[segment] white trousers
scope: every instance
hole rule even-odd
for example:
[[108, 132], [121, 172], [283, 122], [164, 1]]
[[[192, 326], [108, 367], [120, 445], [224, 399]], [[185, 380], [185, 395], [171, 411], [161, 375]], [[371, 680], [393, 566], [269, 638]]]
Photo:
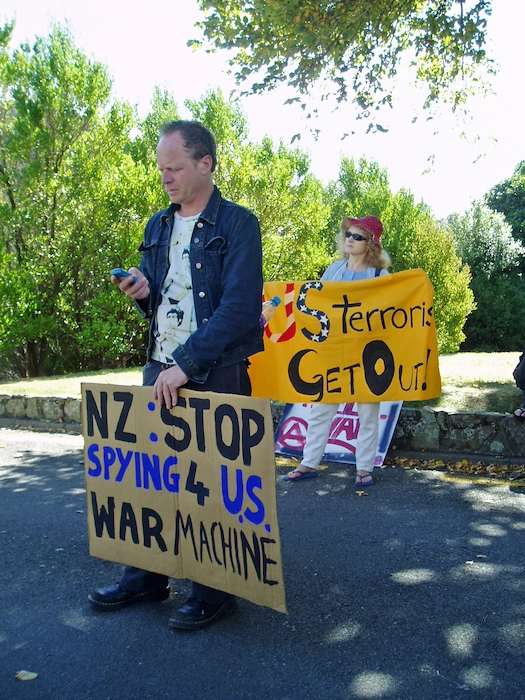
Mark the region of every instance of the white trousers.
[[[338, 404], [321, 404], [315, 403], [312, 407], [309, 418], [306, 438], [301, 465], [314, 469], [317, 469], [325, 451], [329, 435], [331, 425], [338, 408]], [[356, 444], [356, 470], [373, 472], [379, 436], [379, 415], [380, 403], [361, 403], [356, 405], [359, 417], [359, 429]]]

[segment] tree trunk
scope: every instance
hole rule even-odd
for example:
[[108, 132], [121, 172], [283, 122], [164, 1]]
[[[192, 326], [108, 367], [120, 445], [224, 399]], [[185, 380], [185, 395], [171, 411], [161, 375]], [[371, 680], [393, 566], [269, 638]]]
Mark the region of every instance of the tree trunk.
[[38, 377], [42, 375], [47, 346], [47, 342], [45, 338], [42, 338], [37, 341], [28, 341], [27, 346], [27, 372], [29, 377]]

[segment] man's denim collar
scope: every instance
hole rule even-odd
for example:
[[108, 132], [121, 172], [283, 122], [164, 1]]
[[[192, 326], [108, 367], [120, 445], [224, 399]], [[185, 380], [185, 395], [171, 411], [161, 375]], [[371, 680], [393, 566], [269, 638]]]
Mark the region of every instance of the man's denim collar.
[[[199, 218], [204, 220], [211, 225], [215, 225], [222, 197], [220, 191], [215, 184], [214, 190], [204, 210]], [[176, 204], [172, 203], [162, 214], [161, 217], [162, 222], [171, 221], [173, 220], [175, 212], [180, 209], [180, 204]]]

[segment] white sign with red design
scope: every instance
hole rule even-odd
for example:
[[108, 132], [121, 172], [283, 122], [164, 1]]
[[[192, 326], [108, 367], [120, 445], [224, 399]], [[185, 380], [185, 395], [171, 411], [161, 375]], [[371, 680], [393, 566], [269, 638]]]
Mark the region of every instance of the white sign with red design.
[[[355, 464], [355, 443], [359, 428], [359, 417], [354, 403], [341, 404], [332, 423], [326, 449], [322, 460], [327, 461]], [[303, 453], [311, 404], [287, 404], [284, 409], [275, 436], [275, 453], [301, 458]], [[380, 402], [380, 412], [379, 441], [374, 466], [378, 468], [382, 466], [392, 438], [403, 402]]]

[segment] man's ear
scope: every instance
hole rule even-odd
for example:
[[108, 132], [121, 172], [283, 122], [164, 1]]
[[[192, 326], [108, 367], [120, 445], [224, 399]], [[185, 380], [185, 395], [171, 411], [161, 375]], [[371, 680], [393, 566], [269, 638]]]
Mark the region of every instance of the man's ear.
[[212, 171], [211, 170], [213, 165], [213, 160], [211, 156], [212, 155], [205, 155], [200, 161], [201, 166], [202, 168], [202, 172], [203, 174], [207, 174]]

